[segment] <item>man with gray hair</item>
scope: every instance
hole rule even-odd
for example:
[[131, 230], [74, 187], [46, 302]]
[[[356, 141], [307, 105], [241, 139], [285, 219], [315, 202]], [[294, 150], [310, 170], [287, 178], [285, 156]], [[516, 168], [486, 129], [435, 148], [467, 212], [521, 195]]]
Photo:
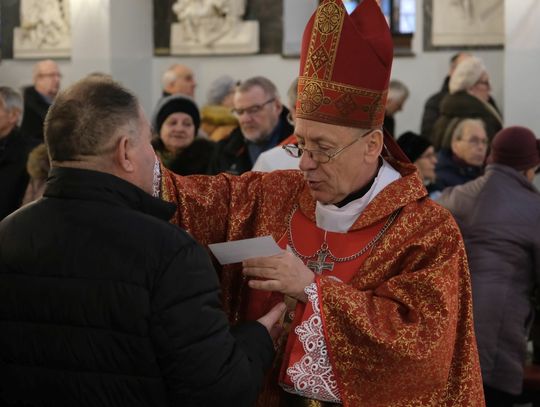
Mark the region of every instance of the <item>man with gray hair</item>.
[[450, 186], [460, 185], [476, 178], [483, 174], [483, 168], [488, 148], [488, 140], [484, 123], [481, 119], [466, 118], [457, 122], [451, 135], [450, 148], [444, 148], [439, 151], [437, 158], [437, 164], [435, 169], [437, 184], [440, 190]]
[[0, 221], [19, 207], [21, 203], [28, 180], [28, 175], [26, 169], [26, 162], [29, 153], [36, 142], [28, 137], [23, 137], [18, 126], [23, 110], [23, 103], [21, 95], [11, 88], [2, 86], [0, 89], [0, 183], [2, 190], [2, 197], [0, 200]]
[[41, 141], [43, 140], [43, 125], [48, 109], [59, 91], [62, 77], [58, 65], [53, 60], [43, 60], [36, 63], [33, 68], [33, 85], [24, 89], [24, 112], [21, 130], [24, 136], [36, 138]]
[[0, 223], [0, 364], [1, 402], [35, 405], [120, 406], [221, 405], [252, 406], [274, 352], [270, 331], [284, 310], [284, 304], [279, 304], [255, 322], [247, 322], [231, 331], [220, 301], [218, 279], [207, 252], [183, 230], [167, 222], [177, 208], [152, 196], [158, 183], [156, 175], [157, 161], [152, 147], [150, 126], [135, 96], [111, 79], [85, 78], [59, 95], [48, 113], [45, 125], [45, 135], [52, 166], [43, 199], [21, 209]]
[[209, 166], [209, 174], [215, 174], [225, 172], [238, 175], [250, 170], [261, 153], [274, 147], [293, 133], [293, 127], [287, 120], [288, 110], [281, 102], [276, 86], [267, 77], [255, 76], [241, 83], [236, 89], [233, 101], [234, 107], [233, 112], [238, 118], [239, 126], [225, 139], [220, 141]]
[[175, 94], [179, 94], [188, 96], [194, 99], [194, 94], [197, 84], [195, 80], [195, 76], [191, 68], [182, 64], [173, 64], [163, 73], [161, 81], [163, 93], [163, 96], [167, 96]]
[[409, 96], [409, 89], [404, 83], [398, 80], [390, 80], [389, 85], [388, 94], [385, 109], [385, 114], [383, 127], [385, 128], [392, 137], [395, 137], [395, 120], [394, 115], [403, 109], [403, 105]]

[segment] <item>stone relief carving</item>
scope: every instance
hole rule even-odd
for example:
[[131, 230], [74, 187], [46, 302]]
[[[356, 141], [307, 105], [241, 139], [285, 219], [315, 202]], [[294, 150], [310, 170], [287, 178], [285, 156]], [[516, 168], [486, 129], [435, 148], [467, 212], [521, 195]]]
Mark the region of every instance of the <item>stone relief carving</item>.
[[15, 28], [14, 33], [14, 54], [15, 58], [53, 57], [66, 57], [70, 55], [71, 41], [70, 15], [69, 0], [21, 0], [20, 5], [20, 27]]
[[258, 21], [245, 21], [241, 18], [245, 12], [245, 0], [179, 0], [173, 4], [172, 8], [178, 19], [178, 23], [173, 23], [171, 29], [171, 53], [176, 55], [187, 54], [214, 54], [253, 53], [258, 52], [259, 46], [259, 38]]

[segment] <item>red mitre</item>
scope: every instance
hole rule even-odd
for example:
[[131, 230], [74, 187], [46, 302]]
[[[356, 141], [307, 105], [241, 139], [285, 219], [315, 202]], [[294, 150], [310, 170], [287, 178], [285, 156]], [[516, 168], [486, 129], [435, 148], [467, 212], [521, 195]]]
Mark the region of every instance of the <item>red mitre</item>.
[[387, 22], [375, 0], [363, 0], [350, 16], [348, 14], [341, 0], [323, 0], [305, 27], [302, 44], [296, 117], [327, 123], [365, 129], [380, 128], [383, 124], [386, 100], [393, 55], [393, 43]]

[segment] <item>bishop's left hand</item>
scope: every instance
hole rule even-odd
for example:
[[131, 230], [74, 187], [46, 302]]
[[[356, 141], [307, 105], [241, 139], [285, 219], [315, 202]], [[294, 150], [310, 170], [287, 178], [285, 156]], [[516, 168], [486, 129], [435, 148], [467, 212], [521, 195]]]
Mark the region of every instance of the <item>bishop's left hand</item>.
[[304, 291], [305, 287], [314, 282], [315, 277], [313, 272], [305, 266], [303, 262], [292, 253], [285, 251], [282, 253], [274, 256], [253, 258], [246, 260], [242, 263], [243, 267], [243, 272], [246, 276], [258, 278], [250, 280], [248, 283], [251, 288], [268, 291], [277, 291], [295, 298], [303, 302], [307, 302], [307, 297]]

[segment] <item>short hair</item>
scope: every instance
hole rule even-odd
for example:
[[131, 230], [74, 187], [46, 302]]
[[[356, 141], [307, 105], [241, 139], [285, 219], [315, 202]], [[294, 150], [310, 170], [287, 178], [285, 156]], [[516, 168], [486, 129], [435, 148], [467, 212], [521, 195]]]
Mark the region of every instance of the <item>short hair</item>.
[[117, 130], [126, 124], [133, 125], [133, 134], [136, 130], [139, 118], [139, 102], [133, 94], [121, 85], [111, 79], [91, 77], [86, 77], [59, 94], [47, 113], [44, 126], [44, 135], [51, 161], [73, 161], [82, 156], [96, 156], [104, 153], [116, 134]]
[[32, 77], [34, 84], [41, 72], [42, 66], [46, 63], [51, 63], [58, 67], [58, 64], [54, 61], [50, 59], [45, 59], [47, 60], [41, 60], [37, 62], [33, 65], [32, 73]]
[[404, 99], [408, 98], [409, 94], [409, 90], [407, 86], [402, 82], [398, 80], [391, 80], [389, 83], [388, 98], [387, 96], [388, 99], [397, 100]]
[[174, 82], [177, 78], [177, 73], [176, 75], [175, 68], [180, 64], [172, 64], [163, 74], [161, 80], [162, 88], [164, 89]]
[[207, 103], [210, 105], [220, 105], [223, 101], [235, 88], [237, 81], [228, 75], [224, 75], [214, 80], [210, 85], [207, 95]]
[[22, 114], [23, 108], [23, 101], [22, 96], [18, 92], [11, 88], [6, 86], [0, 86], [0, 103], [4, 108], [5, 110], [10, 111], [14, 109], [19, 110]]
[[449, 85], [449, 91], [451, 95], [457, 92], [466, 90], [470, 88], [475, 84], [476, 84], [484, 72], [486, 72], [486, 68], [482, 60], [474, 55], [460, 62], [455, 69], [450, 78]]
[[298, 96], [298, 85], [299, 79], [298, 77], [293, 80], [293, 81], [289, 87], [288, 92], [287, 90], [287, 95], [290, 106], [294, 107], [296, 104]]
[[243, 81], [237, 86], [236, 91], [242, 93], [246, 92], [252, 88], [256, 86], [262, 88], [265, 93], [269, 96], [274, 98], [279, 99], [279, 95], [276, 87], [274, 83], [267, 78], [262, 76], [256, 76]]
[[451, 141], [454, 142], [452, 141], [460, 140], [462, 136], [464, 128], [468, 125], [472, 124], [476, 124], [480, 126], [485, 130], [485, 124], [483, 120], [478, 118], [465, 118], [461, 120], [460, 120], [455, 127], [452, 133]]

